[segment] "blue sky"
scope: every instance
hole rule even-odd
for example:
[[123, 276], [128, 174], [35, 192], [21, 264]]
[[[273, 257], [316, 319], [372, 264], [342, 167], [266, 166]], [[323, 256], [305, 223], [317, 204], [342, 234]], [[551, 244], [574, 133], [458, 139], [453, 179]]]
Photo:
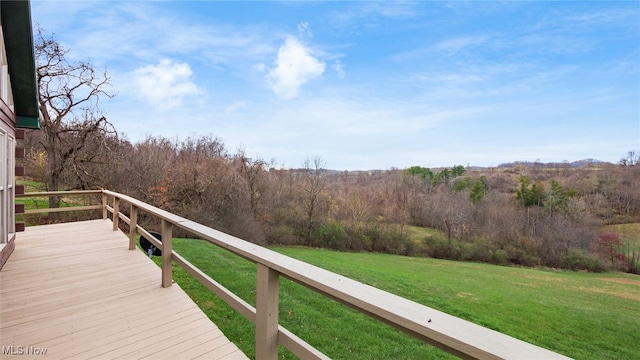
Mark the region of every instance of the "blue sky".
[[284, 167], [300, 167], [306, 158], [321, 157], [329, 168], [355, 170], [401, 168], [417, 165], [432, 167], [461, 165], [493, 166], [510, 161], [572, 161], [587, 158], [616, 162], [630, 150], [640, 150], [640, 2], [519, 1], [435, 2], [348, 2], [96, 1], [64, 1], [32, 0], [32, 20], [69, 49], [73, 60], [88, 60], [100, 68], [106, 67], [118, 96], [99, 105], [119, 132], [135, 143], [149, 135], [183, 139], [189, 136], [212, 135], [220, 138], [232, 153], [241, 148], [248, 156], [271, 160]]

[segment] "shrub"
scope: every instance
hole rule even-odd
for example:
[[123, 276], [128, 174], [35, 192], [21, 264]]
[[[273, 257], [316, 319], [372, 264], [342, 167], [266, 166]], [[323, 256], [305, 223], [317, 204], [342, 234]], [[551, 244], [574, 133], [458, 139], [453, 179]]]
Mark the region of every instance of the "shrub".
[[606, 269], [603, 263], [598, 259], [588, 254], [581, 250], [577, 249], [569, 249], [567, 253], [562, 257], [560, 267], [575, 271], [580, 270], [584, 270], [592, 272], [604, 272]]
[[336, 250], [342, 250], [346, 249], [345, 242], [347, 238], [347, 234], [344, 229], [342, 225], [336, 221], [330, 220], [315, 231], [314, 236], [314, 240], [316, 245], [321, 247], [325, 247]]
[[459, 245], [443, 237], [439, 236], [433, 236], [431, 237], [425, 238], [424, 245], [425, 243], [424, 253], [428, 256], [434, 258], [445, 259], [458, 260], [462, 258], [462, 253], [461, 249]]
[[495, 264], [502, 265], [506, 265], [508, 262], [508, 256], [507, 252], [503, 249], [497, 249], [493, 254], [492, 258], [492, 262]]
[[280, 225], [271, 228], [268, 234], [267, 239], [270, 244], [294, 245], [300, 242], [298, 237], [295, 235], [294, 231], [291, 227], [284, 225]]
[[376, 236], [372, 237], [372, 251], [377, 252], [393, 254], [400, 254], [405, 255], [415, 251], [413, 242], [401, 231], [400, 227], [392, 225], [385, 225], [378, 230]]
[[524, 248], [519, 246], [509, 246], [505, 248], [507, 256], [509, 262], [516, 265], [520, 265], [524, 266], [533, 267], [540, 265], [540, 259], [534, 252], [528, 251]]
[[468, 243], [462, 248], [463, 252], [462, 259], [464, 260], [480, 262], [489, 263], [493, 263], [493, 251], [487, 242], [480, 240], [472, 243]]

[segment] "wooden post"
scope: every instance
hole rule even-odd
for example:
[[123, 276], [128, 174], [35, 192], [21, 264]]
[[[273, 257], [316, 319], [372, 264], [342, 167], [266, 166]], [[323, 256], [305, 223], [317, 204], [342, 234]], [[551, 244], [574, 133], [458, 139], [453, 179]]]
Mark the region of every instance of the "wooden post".
[[119, 228], [119, 209], [120, 199], [116, 196], [114, 196], [113, 215], [113, 231], [117, 231]]
[[129, 233], [129, 250], [134, 250], [136, 247], [137, 224], [138, 213], [138, 209], [135, 205], [131, 204], [130, 224], [128, 225], [130, 226]]
[[170, 287], [172, 284], [172, 229], [173, 225], [169, 222], [163, 219], [161, 223], [162, 231], [162, 287]]
[[257, 263], [257, 289], [256, 312], [256, 358], [260, 359], [277, 360], [278, 352], [278, 323], [279, 279], [279, 273], [265, 265]]
[[107, 195], [104, 193], [102, 193], [102, 216], [103, 220], [106, 220], [108, 218], [107, 203]]

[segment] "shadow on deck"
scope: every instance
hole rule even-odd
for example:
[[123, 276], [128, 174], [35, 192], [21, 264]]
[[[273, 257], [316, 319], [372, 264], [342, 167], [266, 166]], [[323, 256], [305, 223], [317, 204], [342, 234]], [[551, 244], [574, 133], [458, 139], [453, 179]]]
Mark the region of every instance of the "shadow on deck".
[[121, 231], [112, 231], [112, 222], [106, 219], [30, 227], [18, 235], [15, 251], [0, 274], [0, 358], [7, 359], [43, 358], [45, 352], [47, 359], [131, 358], [176, 359], [210, 358], [223, 359], [246, 359], [245, 355], [217, 328], [177, 284], [166, 288], [161, 287], [160, 280], [161, 269], [148, 259], [142, 252], [128, 250], [129, 239]]

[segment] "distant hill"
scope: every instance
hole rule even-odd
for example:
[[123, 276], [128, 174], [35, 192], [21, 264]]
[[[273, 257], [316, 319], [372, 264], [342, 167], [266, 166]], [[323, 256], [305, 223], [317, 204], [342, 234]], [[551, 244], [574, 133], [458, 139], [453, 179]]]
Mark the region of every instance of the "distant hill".
[[563, 162], [555, 162], [543, 163], [539, 162], [519, 161], [509, 163], [505, 163], [498, 165], [498, 168], [509, 168], [517, 166], [536, 166], [544, 168], [554, 168], [565, 167], [578, 168], [596, 166], [608, 165], [612, 163], [610, 163], [594, 159], [586, 159], [570, 162], [567, 161]]
[[[503, 168], [505, 169], [517, 167], [532, 167], [556, 169], [561, 168], [576, 168], [599, 167], [613, 166], [616, 164], [595, 159], [588, 158], [571, 162], [566, 161], [562, 162], [552, 162], [544, 163], [536, 161], [517, 161], [499, 164], [497, 168]], [[338, 176], [345, 173], [345, 171], [351, 175], [361, 174], [374, 175], [386, 172], [387, 171], [401, 171], [405, 168], [398, 168], [394, 167], [386, 170], [379, 169], [361, 170], [348, 170], [324, 169], [329, 175]], [[496, 167], [492, 166], [479, 166], [469, 165], [464, 168], [468, 171], [481, 171]], [[303, 173], [309, 171], [308, 169], [300, 168], [290, 169], [291, 171]], [[430, 169], [434, 171], [439, 171], [443, 169], [443, 167], [434, 167]]]

